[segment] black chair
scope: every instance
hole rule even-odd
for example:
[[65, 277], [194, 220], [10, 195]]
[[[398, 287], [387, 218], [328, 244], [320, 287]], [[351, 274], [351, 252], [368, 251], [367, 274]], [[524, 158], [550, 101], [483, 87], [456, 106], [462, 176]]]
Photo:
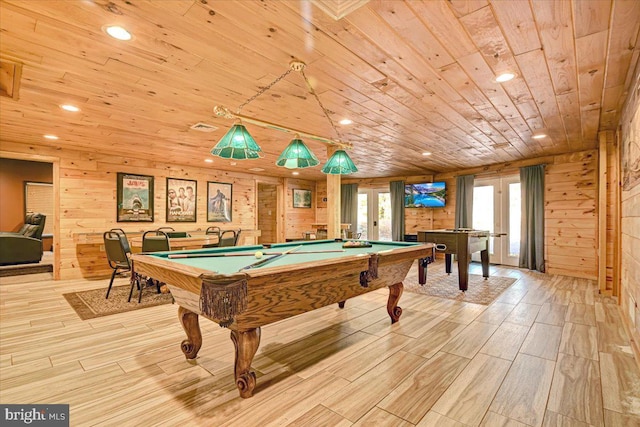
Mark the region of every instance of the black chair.
[[124, 230], [120, 228], [114, 228], [108, 231], [111, 231], [109, 232], [117, 233], [122, 242], [124, 250], [128, 255], [132, 253], [130, 245], [128, 239]]
[[173, 232], [176, 230], [172, 227], [170, 227], [166, 226], [168, 227], [160, 227], [156, 230], [158, 231], [169, 232]]
[[[170, 244], [168, 235], [163, 231], [158, 229], [144, 232], [142, 238], [142, 252], [145, 253], [151, 252], [170, 251]], [[134, 286], [136, 283], [139, 292], [138, 299], [138, 303], [141, 303], [142, 292], [144, 288], [144, 283], [148, 286], [156, 286], [157, 290], [157, 293], [161, 293], [161, 282], [149, 277], [143, 277], [134, 272], [135, 280], [132, 280], [128, 302], [132, 298]]]
[[216, 247], [220, 246], [220, 239], [222, 231], [221, 231], [220, 227], [215, 226], [211, 226], [206, 229], [205, 234], [208, 235], [215, 235], [219, 238], [217, 243], [205, 244], [201, 247], [206, 248]]
[[167, 234], [169, 238], [182, 238], [191, 237], [189, 233], [182, 231], [167, 231], [166, 234]]
[[223, 247], [236, 246], [238, 239], [239, 235], [239, 231], [233, 230], [225, 230], [220, 234], [218, 247]]
[[149, 252], [170, 251], [170, 244], [169, 237], [167, 233], [161, 230], [152, 230], [143, 233], [142, 240], [142, 252]]
[[[122, 237], [125, 232], [120, 233], [117, 231], [111, 230], [103, 233], [104, 244], [105, 250], [109, 264], [113, 271], [106, 295], [107, 300], [113, 284], [114, 279], [119, 270], [122, 271], [131, 271], [131, 262], [127, 253], [127, 249], [123, 243]], [[132, 288], [134, 283], [132, 277]], [[126, 239], [126, 234], [123, 238]]]

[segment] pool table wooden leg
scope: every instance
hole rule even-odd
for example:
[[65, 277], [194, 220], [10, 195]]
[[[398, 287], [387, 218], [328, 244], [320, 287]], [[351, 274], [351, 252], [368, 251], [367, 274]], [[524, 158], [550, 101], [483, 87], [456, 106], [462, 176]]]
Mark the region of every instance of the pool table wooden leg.
[[398, 321], [402, 313], [402, 307], [396, 306], [403, 292], [403, 284], [404, 283], [400, 282], [393, 285], [389, 286], [389, 297], [387, 306], [387, 310], [389, 315], [391, 319], [392, 324]]
[[180, 306], [178, 312], [179, 319], [187, 335], [187, 339], [183, 340], [181, 344], [181, 348], [187, 359], [192, 359], [196, 358], [198, 352], [202, 345], [202, 337], [199, 325], [198, 315]]
[[251, 370], [251, 363], [259, 346], [261, 333], [260, 327], [242, 331], [231, 330], [231, 338], [235, 347], [235, 359], [234, 374], [237, 387], [242, 398], [248, 398], [252, 396], [256, 383], [256, 377], [255, 372]]

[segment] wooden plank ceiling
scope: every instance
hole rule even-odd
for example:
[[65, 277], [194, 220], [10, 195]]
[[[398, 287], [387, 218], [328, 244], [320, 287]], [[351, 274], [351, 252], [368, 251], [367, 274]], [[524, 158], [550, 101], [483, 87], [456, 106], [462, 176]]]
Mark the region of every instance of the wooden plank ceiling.
[[[309, 94], [300, 73], [293, 72], [241, 110], [244, 115], [354, 144], [350, 154], [360, 171], [355, 177], [419, 175], [594, 148], [599, 130], [615, 130], [639, 55], [640, 0], [509, 1], [463, 0], [438, 1], [302, 1], [124, 0], [1, 0], [0, 7], [2, 71], [12, 63], [23, 64], [17, 95], [0, 97], [0, 140], [26, 143], [33, 146], [57, 146], [201, 167], [210, 150], [234, 121], [213, 116], [215, 104], [235, 109], [287, 70], [293, 57], [306, 62], [306, 73], [341, 134], [337, 136], [313, 96]], [[208, 167], [242, 172], [256, 167], [261, 175], [290, 176], [291, 172], [273, 164], [293, 135], [247, 125], [265, 153], [264, 159], [233, 163], [217, 157]], [[127, 43], [110, 38], [103, 30], [108, 25], [122, 25], [134, 35]], [[327, 146], [308, 140], [308, 144], [324, 164]], [[319, 167], [299, 171], [301, 178], [324, 179]], [[517, 74], [513, 80], [500, 84], [493, 77], [506, 70]], [[189, 128], [200, 121], [218, 128], [207, 134]], [[58, 108], [63, 103], [73, 103], [82, 110], [74, 114]], [[329, 14], [332, 6], [346, 17], [337, 20]], [[354, 122], [346, 127], [336, 123], [346, 117]], [[531, 139], [539, 131], [549, 135], [542, 139]], [[58, 135], [58, 140], [43, 139], [44, 134]]]

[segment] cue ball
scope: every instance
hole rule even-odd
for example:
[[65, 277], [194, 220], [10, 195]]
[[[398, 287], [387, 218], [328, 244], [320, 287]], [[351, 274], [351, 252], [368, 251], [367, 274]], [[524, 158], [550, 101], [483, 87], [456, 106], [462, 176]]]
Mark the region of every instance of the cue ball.
[[263, 254], [261, 251], [257, 251], [255, 254], [255, 258], [259, 259], [262, 258]]

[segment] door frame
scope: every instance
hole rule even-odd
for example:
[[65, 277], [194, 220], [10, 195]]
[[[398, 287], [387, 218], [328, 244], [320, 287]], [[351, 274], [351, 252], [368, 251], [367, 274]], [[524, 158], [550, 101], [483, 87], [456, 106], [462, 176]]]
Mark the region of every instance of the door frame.
[[[492, 240], [493, 253], [490, 252], [490, 263], [517, 267], [519, 262], [519, 255], [513, 256], [509, 256], [509, 248], [510, 238], [509, 229], [510, 221], [509, 200], [510, 202], [509, 188], [510, 184], [520, 182], [519, 174], [508, 174], [510, 175], [488, 177], [475, 179], [474, 187], [489, 186], [493, 186], [494, 190], [494, 230], [490, 237]], [[479, 257], [477, 254], [471, 257], [475, 261], [479, 261]]]
[[0, 151], [0, 157], [10, 159], [41, 162], [52, 164], [53, 174], [52, 180], [53, 188], [53, 202], [54, 206], [53, 231], [53, 280], [60, 280], [61, 255], [60, 240], [61, 236], [60, 225], [60, 157], [38, 155], [5, 151]]
[[[379, 224], [380, 220], [377, 214], [379, 211], [379, 199], [378, 195], [381, 193], [390, 193], [390, 189], [387, 187], [358, 187], [358, 194], [367, 194], [367, 219], [368, 223], [367, 226], [367, 240], [379, 240], [379, 234], [380, 228]], [[376, 212], [376, 218], [374, 219], [371, 214], [372, 212]]]

